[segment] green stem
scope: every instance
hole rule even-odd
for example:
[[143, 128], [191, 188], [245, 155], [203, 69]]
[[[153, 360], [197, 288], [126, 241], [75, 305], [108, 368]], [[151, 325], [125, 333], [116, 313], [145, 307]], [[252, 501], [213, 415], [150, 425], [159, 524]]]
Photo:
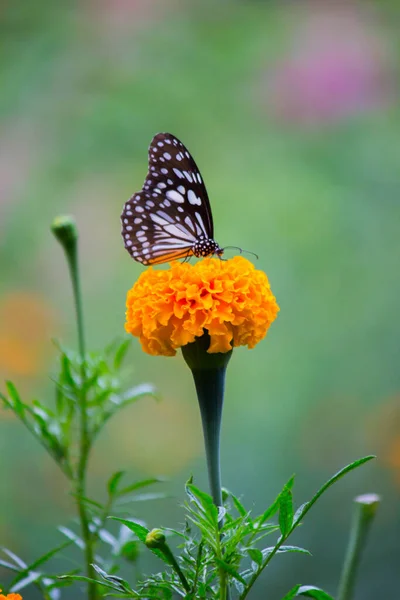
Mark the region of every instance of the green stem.
[[[77, 252], [77, 243], [70, 245], [66, 252], [72, 284], [73, 290], [77, 321], [78, 339], [78, 343], [81, 365], [81, 377], [79, 402], [80, 426], [79, 456], [76, 475], [76, 489], [77, 505], [81, 526], [82, 535], [85, 545], [85, 553], [86, 573], [88, 578], [95, 579], [96, 577], [93, 565], [94, 560], [93, 543], [93, 537], [90, 531], [89, 524], [89, 516], [83, 499], [86, 495], [86, 476], [87, 466], [90, 450], [90, 440], [86, 396], [85, 340], [82, 303]], [[88, 600], [97, 600], [97, 586], [93, 581], [88, 583]]]
[[222, 506], [222, 494], [220, 460], [220, 436], [223, 404], [226, 367], [221, 367], [210, 370], [193, 369], [192, 372], [195, 384], [200, 408], [205, 447], [210, 490], [214, 502], [216, 506]]
[[348, 545], [339, 585], [338, 600], [352, 600], [353, 596], [358, 569], [363, 551], [371, 524], [376, 512], [380, 499], [376, 494], [367, 494], [356, 498]]
[[[184, 358], [192, 372], [197, 394], [201, 416], [205, 446], [210, 491], [215, 505], [219, 507], [223, 506], [221, 479], [220, 456], [220, 437], [224, 396], [226, 369], [230, 359], [232, 352], [211, 354], [207, 352], [211, 339], [206, 331], [203, 336], [199, 337], [196, 341], [183, 347], [182, 351]], [[230, 600], [230, 593], [226, 571], [221, 567], [219, 571], [220, 587], [220, 600]], [[219, 544], [221, 543], [219, 532]], [[223, 559], [221, 550], [221, 560]]]
[[186, 592], [190, 592], [190, 586], [178, 563], [168, 545], [166, 543], [162, 546], [161, 550], [173, 568], [177, 574]]

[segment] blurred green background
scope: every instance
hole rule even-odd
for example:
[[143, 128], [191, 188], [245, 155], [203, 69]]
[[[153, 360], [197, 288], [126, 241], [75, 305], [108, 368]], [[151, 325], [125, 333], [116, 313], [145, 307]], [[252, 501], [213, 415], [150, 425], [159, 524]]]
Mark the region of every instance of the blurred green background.
[[[142, 271], [123, 248], [119, 218], [124, 201], [141, 187], [146, 173], [148, 143], [157, 131], [169, 131], [180, 137], [193, 153], [206, 182], [213, 209], [216, 238], [221, 245], [238, 245], [260, 254], [257, 267], [266, 271], [282, 311], [265, 339], [255, 350], [236, 349], [228, 373], [222, 452], [223, 482], [255, 510], [262, 511], [294, 471], [297, 475], [295, 497], [299, 505], [337, 469], [364, 454], [377, 453], [379, 459], [336, 485], [312, 512], [292, 542], [309, 548], [314, 556], [279, 556], [254, 592], [254, 598], [277, 600], [295, 583], [316, 584], [335, 594], [355, 494], [378, 491], [384, 497], [362, 565], [356, 600], [397, 598], [400, 550], [400, 430], [399, 315], [400, 203], [399, 14], [397, 0], [383, 2], [168, 0], [3, 1], [0, 6], [0, 376], [15, 381], [24, 398], [51, 398], [56, 353], [51, 336], [75, 345], [74, 314], [63, 255], [48, 231], [52, 218], [59, 213], [73, 213], [79, 223], [85, 311], [90, 347], [99, 348], [123, 332], [125, 293]], [[101, 495], [105, 481], [115, 470], [126, 469], [132, 477], [166, 475], [168, 500], [136, 504], [131, 512], [154, 526], [180, 524], [184, 482], [192, 472], [199, 485], [207, 485], [200, 424], [191, 377], [180, 356], [173, 359], [147, 357], [135, 339], [129, 358], [133, 383], [152, 381], [159, 387], [164, 402], [143, 401], [114, 419], [100, 438], [90, 466], [90, 491]], [[0, 543], [30, 561], [63, 540], [55, 528], [74, 519], [73, 501], [57, 468], [10, 413], [0, 411]], [[60, 557], [55, 569], [72, 568]], [[77, 598], [71, 587], [62, 598]], [[31, 589], [23, 599], [37, 598]], [[8, 574], [0, 570], [0, 580], [7, 581]]]

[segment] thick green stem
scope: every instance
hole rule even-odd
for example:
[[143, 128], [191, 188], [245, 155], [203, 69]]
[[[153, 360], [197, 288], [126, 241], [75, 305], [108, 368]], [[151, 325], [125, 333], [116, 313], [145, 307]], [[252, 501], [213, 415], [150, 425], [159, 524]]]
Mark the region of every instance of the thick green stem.
[[[64, 248], [69, 268], [72, 283], [76, 314], [81, 375], [79, 402], [80, 425], [79, 456], [75, 479], [75, 488], [79, 517], [81, 525], [82, 537], [85, 547], [85, 560], [87, 577], [92, 579], [96, 577], [93, 565], [94, 554], [93, 549], [93, 537], [90, 531], [88, 513], [83, 499], [86, 495], [86, 476], [87, 466], [90, 450], [90, 441], [86, 393], [85, 343], [83, 313], [78, 262], [77, 239], [77, 231], [74, 221], [69, 217], [58, 217], [53, 223], [52, 228], [53, 232]], [[88, 582], [88, 600], [97, 600], [97, 585], [93, 582]]]
[[379, 496], [375, 494], [366, 494], [355, 498], [355, 505], [348, 546], [345, 558], [339, 586], [338, 596], [338, 600], [352, 600], [355, 586], [356, 578], [362, 554], [370, 527], [380, 500]]
[[[210, 337], [206, 332], [194, 342], [183, 347], [182, 352], [185, 360], [192, 371], [198, 399], [201, 416], [205, 446], [210, 491], [215, 505], [219, 507], [223, 505], [222, 494], [220, 460], [220, 438], [226, 371], [232, 352], [211, 354], [207, 352], [210, 342]], [[226, 572], [222, 567], [219, 571], [220, 585], [220, 600], [230, 599], [230, 594]]]
[[206, 370], [193, 369], [192, 372], [195, 384], [200, 408], [205, 446], [209, 483], [211, 493], [214, 503], [218, 506], [222, 506], [221, 472], [220, 467], [220, 436], [222, 415], [225, 375], [226, 367], [221, 368]]

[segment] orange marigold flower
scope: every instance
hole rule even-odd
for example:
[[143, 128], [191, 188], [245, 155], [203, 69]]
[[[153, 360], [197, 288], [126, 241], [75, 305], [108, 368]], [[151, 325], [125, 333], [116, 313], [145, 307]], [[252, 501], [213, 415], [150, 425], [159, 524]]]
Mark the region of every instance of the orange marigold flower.
[[22, 600], [22, 596], [20, 595], [15, 593], [11, 593], [6, 596], [1, 593], [1, 588], [0, 590], [0, 600]]
[[125, 330], [133, 335], [139, 337], [144, 351], [153, 355], [174, 356], [178, 348], [192, 342], [207, 330], [210, 337], [209, 353], [226, 353], [236, 346], [246, 345], [251, 349], [265, 336], [270, 325], [275, 319], [279, 310], [276, 300], [271, 291], [268, 279], [265, 273], [255, 269], [254, 265], [243, 257], [239, 256], [226, 261], [215, 258], [206, 258], [193, 265], [186, 263], [172, 262], [168, 270], [156, 270], [149, 268], [144, 271], [127, 295], [127, 306]]

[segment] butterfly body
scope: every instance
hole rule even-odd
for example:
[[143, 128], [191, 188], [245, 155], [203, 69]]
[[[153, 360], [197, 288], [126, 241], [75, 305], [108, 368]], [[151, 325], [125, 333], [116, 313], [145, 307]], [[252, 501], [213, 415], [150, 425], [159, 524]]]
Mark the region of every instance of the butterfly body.
[[213, 255], [222, 256], [223, 250], [213, 239], [199, 238], [198, 240], [191, 249], [194, 256], [199, 258], [202, 257], [212, 256]]
[[153, 138], [149, 150], [149, 169], [142, 190], [134, 194], [124, 206], [121, 217], [122, 227], [122, 234], [126, 248], [133, 258], [144, 265], [158, 264], [181, 258], [187, 259], [193, 256], [200, 258], [213, 255], [222, 256], [223, 250], [214, 239], [212, 214], [207, 192], [196, 164], [186, 147], [172, 134], [160, 133]]

